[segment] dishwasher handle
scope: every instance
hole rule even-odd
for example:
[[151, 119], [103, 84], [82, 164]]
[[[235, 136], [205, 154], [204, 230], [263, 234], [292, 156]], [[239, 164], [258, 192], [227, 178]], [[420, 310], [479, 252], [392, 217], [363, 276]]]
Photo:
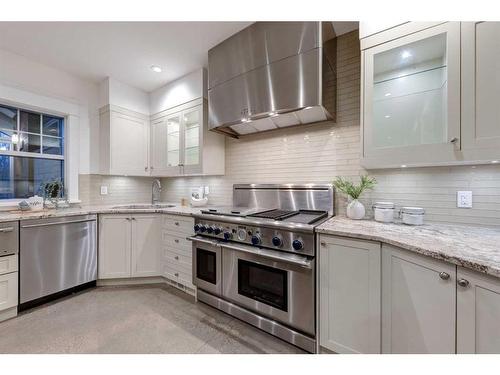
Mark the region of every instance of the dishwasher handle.
[[21, 225], [21, 228], [28, 228], [41, 227], [57, 225], [61, 225], [77, 223], [92, 222], [96, 222], [96, 219], [82, 219], [84, 220], [65, 221], [51, 222], [47, 223], [31, 224], [25, 224]]

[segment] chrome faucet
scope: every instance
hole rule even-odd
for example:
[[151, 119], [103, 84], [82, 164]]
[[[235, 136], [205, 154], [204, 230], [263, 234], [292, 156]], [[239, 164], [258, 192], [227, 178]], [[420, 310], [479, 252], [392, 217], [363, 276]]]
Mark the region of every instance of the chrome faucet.
[[156, 179], [155, 179], [152, 184], [152, 196], [151, 201], [152, 205], [156, 205], [159, 202], [160, 198], [160, 194], [162, 189], [160, 180]]

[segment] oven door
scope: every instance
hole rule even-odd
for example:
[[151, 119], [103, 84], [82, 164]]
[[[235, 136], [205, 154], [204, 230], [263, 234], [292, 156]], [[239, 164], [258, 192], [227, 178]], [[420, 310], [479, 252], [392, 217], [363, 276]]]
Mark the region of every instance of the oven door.
[[214, 295], [222, 295], [221, 260], [221, 248], [218, 242], [211, 240], [194, 236], [187, 239], [192, 241], [192, 250], [193, 284], [198, 287]]
[[314, 276], [314, 260], [304, 256], [257, 248], [243, 245], [222, 244], [223, 274], [224, 281], [223, 296], [228, 300], [301, 331], [314, 336], [315, 332], [315, 299]]

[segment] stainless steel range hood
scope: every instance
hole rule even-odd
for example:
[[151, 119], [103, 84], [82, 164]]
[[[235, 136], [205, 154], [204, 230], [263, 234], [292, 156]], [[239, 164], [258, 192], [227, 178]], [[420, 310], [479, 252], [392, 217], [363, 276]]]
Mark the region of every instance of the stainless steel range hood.
[[209, 128], [234, 137], [291, 126], [335, 119], [336, 105], [336, 40], [331, 22], [256, 22], [208, 51], [209, 89]]

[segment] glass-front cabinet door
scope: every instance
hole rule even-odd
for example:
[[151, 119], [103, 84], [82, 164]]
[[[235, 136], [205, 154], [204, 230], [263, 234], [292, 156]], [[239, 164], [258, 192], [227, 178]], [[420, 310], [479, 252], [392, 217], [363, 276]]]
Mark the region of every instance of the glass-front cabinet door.
[[182, 163], [184, 171], [184, 174], [193, 174], [201, 172], [201, 135], [202, 113], [201, 107], [195, 107], [195, 108], [184, 111], [182, 116], [183, 126], [182, 125], [183, 133], [183, 159]]
[[363, 51], [363, 165], [368, 168], [400, 167], [416, 165], [426, 165], [455, 161], [460, 150], [460, 22], [448, 22], [373, 47]]
[[203, 114], [203, 106], [197, 106], [178, 111], [153, 120], [151, 124], [152, 138], [151, 136], [152, 156], [151, 174], [155, 176], [175, 176], [201, 173], [201, 153]]

